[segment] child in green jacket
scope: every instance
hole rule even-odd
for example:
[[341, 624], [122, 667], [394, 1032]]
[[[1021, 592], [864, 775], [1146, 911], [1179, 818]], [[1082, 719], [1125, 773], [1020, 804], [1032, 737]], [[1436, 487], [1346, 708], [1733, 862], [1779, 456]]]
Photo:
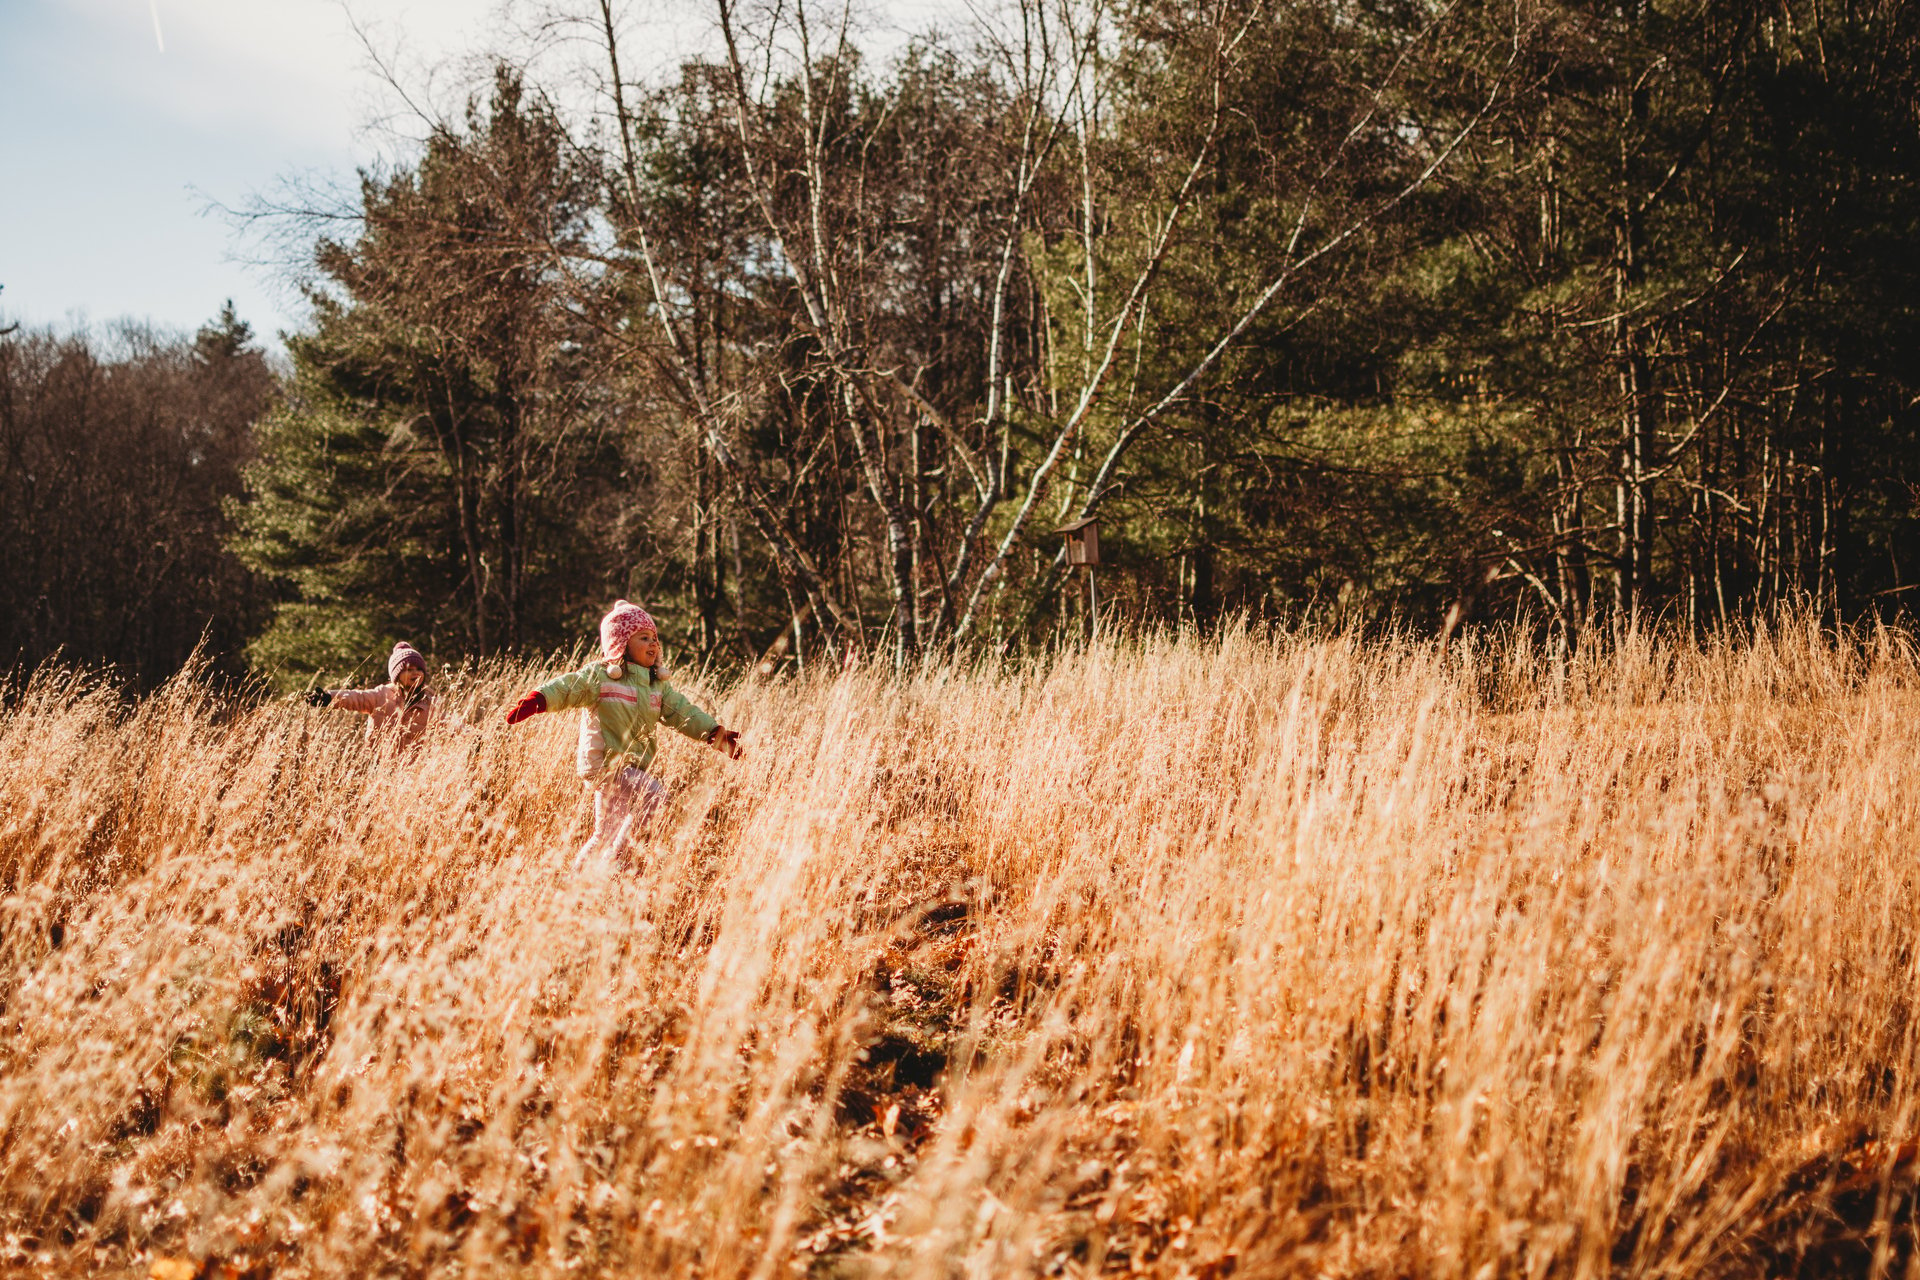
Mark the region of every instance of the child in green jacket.
[[645, 833], [664, 801], [667, 790], [648, 770], [656, 752], [655, 725], [660, 721], [737, 759], [743, 755], [737, 731], [726, 729], [669, 684], [660, 665], [662, 652], [654, 620], [642, 607], [620, 599], [600, 622], [602, 660], [552, 680], [525, 694], [506, 716], [511, 725], [542, 712], [577, 708], [582, 710], [576, 763], [580, 777], [594, 792], [594, 829], [575, 859], [578, 867], [592, 857], [618, 863], [630, 838]]

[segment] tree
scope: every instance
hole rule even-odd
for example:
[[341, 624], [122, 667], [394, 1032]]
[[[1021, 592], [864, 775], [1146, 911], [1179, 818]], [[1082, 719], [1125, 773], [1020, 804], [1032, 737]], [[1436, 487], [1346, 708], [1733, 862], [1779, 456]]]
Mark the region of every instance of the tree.
[[[1102, 514], [1121, 608], [1206, 624], [1227, 611], [1318, 607], [1451, 629], [1479, 615], [1537, 610], [1568, 649], [1666, 613], [1705, 627], [1806, 594], [1840, 617], [1900, 600], [1913, 575], [1914, 303], [1916, 16], [1883, 0], [1537, 0], [1435, 4], [1007, 0], [961, 40], [930, 36], [884, 67], [862, 57], [848, 6], [714, 0], [719, 50], [655, 84], [630, 79], [612, 0], [575, 1], [606, 91], [595, 112], [563, 118], [509, 75], [516, 106], [435, 131], [418, 168], [367, 186], [363, 235], [321, 253], [334, 294], [295, 351], [302, 378], [261, 469], [254, 561], [300, 583], [281, 638], [354, 623], [339, 652], [399, 629], [437, 628], [452, 648], [489, 650], [552, 633], [529, 612], [537, 575], [603, 596], [617, 575], [588, 569], [578, 513], [647, 565], [644, 594], [684, 607], [700, 650], [751, 659], [771, 642], [888, 649], [902, 663], [931, 648], [1024, 640], [1066, 605], [1051, 524]], [[541, 534], [532, 534], [552, 493], [569, 497]], [[547, 482], [518, 483], [534, 457], [549, 459]], [[581, 469], [587, 441], [609, 460]]]
[[485, 108], [471, 104], [463, 124], [437, 127], [417, 165], [386, 176], [363, 176], [361, 233], [351, 242], [321, 240], [315, 256], [327, 286], [313, 291], [314, 328], [288, 341], [296, 372], [286, 406], [262, 426], [261, 460], [249, 472], [241, 553], [252, 566], [289, 584], [291, 593], [254, 649], [256, 662], [295, 671], [351, 661], [403, 636], [448, 653], [487, 654], [525, 645], [563, 645], [625, 582], [624, 530], [607, 497], [646, 459], [640, 442], [624, 453], [607, 430], [616, 411], [595, 369], [596, 335], [567, 309], [568, 292], [554, 265], [569, 256], [593, 207], [593, 177], [579, 166], [552, 111], [503, 68]]
[[277, 397], [277, 381], [231, 304], [190, 340], [127, 324], [105, 338], [22, 329], [0, 338], [0, 542], [8, 551], [0, 570], [0, 656], [29, 666], [54, 655], [111, 666], [138, 687], [150, 688], [175, 673], [195, 649], [225, 675], [239, 674], [241, 646], [263, 612], [264, 588], [223, 546], [229, 530], [222, 503], [241, 489], [241, 470], [252, 453], [251, 424]]
[[1915, 149], [1906, 123], [1920, 95], [1915, 18], [1898, 5], [1689, 2], [1545, 6], [1526, 110], [1515, 114], [1505, 147], [1476, 156], [1471, 178], [1479, 214], [1447, 237], [1460, 265], [1422, 303], [1455, 318], [1422, 337], [1396, 381], [1402, 394], [1447, 395], [1421, 368], [1459, 368], [1530, 427], [1516, 433], [1533, 459], [1528, 498], [1485, 527], [1481, 563], [1543, 607], [1569, 648], [1598, 620], [1618, 628], [1666, 612], [1701, 628], [1803, 597], [1844, 618], [1898, 597], [1912, 579], [1913, 381], [1898, 353], [1915, 340], [1915, 274], [1903, 246], [1914, 233]]

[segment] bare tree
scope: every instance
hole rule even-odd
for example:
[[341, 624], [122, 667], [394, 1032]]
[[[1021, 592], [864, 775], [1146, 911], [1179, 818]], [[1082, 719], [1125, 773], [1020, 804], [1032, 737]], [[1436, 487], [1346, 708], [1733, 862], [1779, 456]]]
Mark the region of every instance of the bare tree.
[[[961, 184], [918, 190], [902, 156], [916, 127], [907, 76], [870, 77], [856, 45], [850, 5], [804, 0], [747, 12], [738, 0], [714, 0], [720, 65], [682, 69], [727, 117], [733, 172], [761, 245], [733, 263], [703, 263], [644, 170], [657, 99], [628, 77], [612, 0], [596, 0], [591, 23], [603, 56], [616, 177], [610, 266], [629, 259], [644, 285], [639, 328], [603, 306], [601, 324], [672, 403], [766, 548], [794, 598], [836, 643], [859, 643], [864, 582], [882, 584], [896, 659], [971, 637], [1045, 505], [1091, 515], [1114, 489], [1132, 446], [1193, 393], [1267, 308], [1436, 178], [1500, 96], [1497, 74], [1482, 106], [1442, 133], [1392, 114], [1404, 65], [1438, 58], [1451, 34], [1449, 6], [1406, 41], [1336, 134], [1307, 137], [1320, 175], [1293, 194], [1294, 232], [1270, 278], [1203, 354], [1157, 387], [1141, 383], [1139, 355], [1166, 262], [1180, 247], [1240, 94], [1259, 76], [1243, 55], [1247, 37], [1275, 19], [1263, 1], [1203, 0], [1144, 36], [1104, 0], [1019, 0], [984, 17], [965, 55], [996, 91], [958, 146], [981, 157]], [[823, 416], [816, 449], [834, 457], [843, 442], [859, 491], [828, 564], [795, 525], [798, 480], [838, 485], [838, 462], [765, 457], [742, 434], [784, 398], [789, 412]], [[1180, 84], [1191, 128], [1158, 157], [1146, 186], [1121, 190], [1103, 171], [1132, 145], [1126, 122], [1164, 104], [1137, 101], [1145, 40], [1174, 41], [1193, 70]], [[1413, 162], [1402, 184], [1362, 204], [1332, 202], [1355, 138], [1401, 137]], [[897, 247], [940, 220], [966, 221], [958, 256], [931, 291]], [[1033, 248], [1064, 229], [1076, 252], [1073, 317], [1059, 313]], [[709, 323], [724, 308], [767, 312], [755, 339]], [[696, 560], [716, 553], [709, 533], [713, 494], [696, 491]], [[869, 520], [884, 550], [873, 564], [857, 565], [860, 523]], [[979, 304], [962, 319], [941, 310], [956, 295]], [[918, 341], [936, 315], [946, 322], [943, 343]], [[603, 280], [581, 272], [583, 297]]]

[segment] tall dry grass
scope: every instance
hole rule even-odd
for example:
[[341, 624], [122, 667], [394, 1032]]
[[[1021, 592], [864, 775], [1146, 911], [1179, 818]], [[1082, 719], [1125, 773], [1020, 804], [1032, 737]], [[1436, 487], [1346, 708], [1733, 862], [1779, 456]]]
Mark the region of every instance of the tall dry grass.
[[1523, 646], [1460, 651], [1305, 633], [1106, 644], [1041, 665], [941, 669], [900, 681], [873, 669], [704, 692], [752, 748], [737, 765], [669, 735], [659, 769], [676, 784], [675, 812], [631, 873], [571, 870], [586, 825], [566, 715], [498, 725], [524, 670], [455, 685], [482, 725], [399, 762], [367, 752], [353, 717], [281, 704], [231, 709], [184, 681], [133, 705], [69, 673], [40, 674], [0, 721], [0, 1267], [144, 1276], [153, 1258], [189, 1259], [207, 1275], [1011, 1276], [1136, 1270], [1163, 1276], [1744, 1274], [1863, 1269], [1909, 1257], [1916, 1098], [1914, 855], [1920, 845], [1919, 662], [1892, 632], [1837, 641], [1803, 624], [1701, 649], [1635, 641], [1607, 659], [1560, 670]]

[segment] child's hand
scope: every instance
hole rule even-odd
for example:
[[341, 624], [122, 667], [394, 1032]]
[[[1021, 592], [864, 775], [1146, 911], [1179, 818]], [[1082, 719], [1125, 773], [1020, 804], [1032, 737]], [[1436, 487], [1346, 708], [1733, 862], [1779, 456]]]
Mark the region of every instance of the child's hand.
[[332, 695], [330, 691], [318, 688], [307, 690], [303, 698], [308, 705], [317, 708], [326, 708], [331, 705]]
[[745, 753], [739, 742], [739, 732], [722, 726], [716, 728], [708, 738], [708, 742], [715, 749], [723, 752], [733, 759], [741, 759]]
[[526, 693], [507, 714], [506, 721], [509, 725], [516, 724], [534, 715], [542, 713], [548, 709], [544, 695], [537, 690]]

